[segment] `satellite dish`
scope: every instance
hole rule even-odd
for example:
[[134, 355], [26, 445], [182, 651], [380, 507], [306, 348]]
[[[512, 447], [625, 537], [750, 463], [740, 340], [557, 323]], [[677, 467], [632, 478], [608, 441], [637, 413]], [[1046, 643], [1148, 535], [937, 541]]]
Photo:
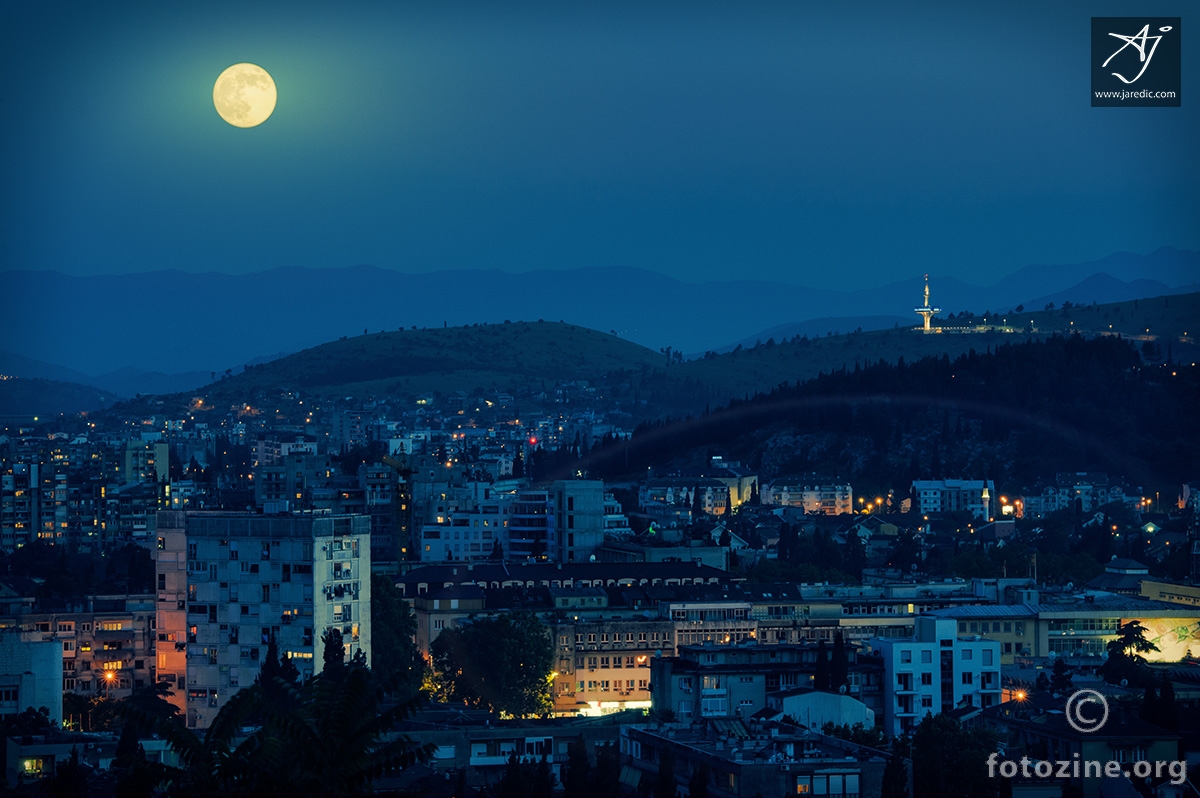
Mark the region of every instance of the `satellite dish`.
[[838, 690], [839, 694], [846, 694], [847, 690], [847, 685], [843, 684], [839, 686]]
[[589, 562], [596, 562], [596, 558], [595, 554], [593, 554], [589, 556]]
[[917, 570], [917, 566], [915, 563], [910, 566], [910, 570], [914, 572]]
[[1128, 679], [1122, 679], [1120, 682], [1120, 686], [1125, 687], [1129, 686], [1128, 685]]
[[1068, 582], [1066, 586], [1067, 591], [1075, 589], [1074, 588], [1074, 586], [1073, 582]]
[[1047, 655], [1048, 659], [1049, 659], [1053, 660], [1056, 656], [1056, 652], [1054, 651], [1049, 651]]

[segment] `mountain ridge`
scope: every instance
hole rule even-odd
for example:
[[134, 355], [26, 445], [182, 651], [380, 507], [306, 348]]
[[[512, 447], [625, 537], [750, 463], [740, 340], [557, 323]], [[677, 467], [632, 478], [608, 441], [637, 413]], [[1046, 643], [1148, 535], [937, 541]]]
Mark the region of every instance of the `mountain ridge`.
[[[687, 282], [640, 267], [596, 267], [516, 273], [493, 269], [468, 269], [451, 272], [408, 273], [361, 265], [324, 269], [284, 266], [244, 275], [167, 270], [135, 274], [79, 277], [60, 272], [0, 271], [0, 284], [10, 296], [53, 296], [58, 312], [56, 325], [40, 324], [41, 303], [13, 303], [9, 321], [16, 333], [6, 347], [25, 357], [94, 377], [130, 368], [145, 374], [192, 375], [236, 369], [267, 352], [294, 352], [361, 332], [513, 320], [560, 319], [579, 326], [610, 332], [644, 346], [696, 352], [725, 348], [757, 337], [753, 331], [825, 318], [884, 316], [905, 318], [921, 300], [922, 278], [918, 275], [882, 286], [842, 292], [760, 281]], [[1086, 303], [1086, 280], [1102, 270], [1125, 285], [1108, 285], [1123, 299], [1138, 298], [1138, 292], [1171, 292], [1200, 281], [1200, 253], [1163, 247], [1150, 255], [1117, 252], [1099, 261], [1055, 267], [1027, 267], [987, 288], [944, 277], [932, 277], [933, 301], [947, 313], [964, 310], [1001, 312], [1040, 297], [1075, 294], [1071, 302]], [[96, 307], [122, 309], [96, 324]], [[110, 384], [107, 388], [131, 395], [132, 383], [122, 389]]]

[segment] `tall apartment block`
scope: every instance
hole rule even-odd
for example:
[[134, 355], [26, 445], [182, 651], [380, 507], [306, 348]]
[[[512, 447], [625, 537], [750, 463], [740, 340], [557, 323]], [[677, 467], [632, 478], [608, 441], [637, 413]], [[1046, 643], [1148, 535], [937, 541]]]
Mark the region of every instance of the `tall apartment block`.
[[340, 629], [347, 659], [360, 650], [370, 659], [370, 521], [368, 516], [307, 513], [268, 515], [249, 513], [162, 511], [157, 518], [157, 676], [174, 684], [174, 702], [185, 715], [188, 727], [206, 729], [230, 695], [254, 682], [273, 633], [281, 655], [289, 654], [304, 678], [320, 671], [323, 661], [320, 639], [327, 629]]

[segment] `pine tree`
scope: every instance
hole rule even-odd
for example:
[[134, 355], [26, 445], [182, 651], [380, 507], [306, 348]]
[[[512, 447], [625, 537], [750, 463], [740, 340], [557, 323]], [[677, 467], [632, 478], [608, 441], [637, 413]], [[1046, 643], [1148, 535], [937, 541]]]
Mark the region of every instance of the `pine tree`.
[[710, 770], [707, 764], [701, 763], [699, 767], [693, 772], [688, 784], [688, 791], [690, 798], [709, 798], [709, 790]]
[[341, 630], [336, 628], [329, 628], [321, 637], [323, 648], [323, 666], [322, 673], [335, 678], [345, 670], [345, 651]]
[[1062, 658], [1056, 658], [1053, 668], [1053, 673], [1049, 683], [1050, 688], [1055, 692], [1066, 692], [1072, 689], [1072, 672], [1065, 662]]
[[1153, 685], [1146, 687], [1143, 697], [1142, 705], [1139, 714], [1141, 719], [1151, 723], [1157, 723], [1159, 710], [1157, 694]]
[[893, 753], [886, 762], [882, 778], [880, 798], [909, 798], [908, 781], [908, 773], [905, 759]]
[[814, 689], [827, 692], [830, 688], [831, 670], [824, 640], [820, 640], [818, 645], [814, 679]]
[[830, 669], [830, 675], [831, 689], [836, 690], [848, 683], [849, 662], [843, 634], [840, 629], [835, 636], [832, 651]]
[[568, 760], [562, 772], [562, 780], [565, 796], [582, 796], [586, 795], [591, 784], [591, 767], [586, 747], [582, 741], [576, 740], [571, 742], [568, 748]]
[[1155, 722], [1160, 726], [1173, 732], [1178, 732], [1178, 718], [1173, 683], [1168, 675], [1164, 672], [1158, 703], [1158, 716]]
[[661, 750], [658, 774], [652, 794], [654, 798], [676, 798], [677, 792], [674, 769], [675, 758], [674, 753], [669, 744]]

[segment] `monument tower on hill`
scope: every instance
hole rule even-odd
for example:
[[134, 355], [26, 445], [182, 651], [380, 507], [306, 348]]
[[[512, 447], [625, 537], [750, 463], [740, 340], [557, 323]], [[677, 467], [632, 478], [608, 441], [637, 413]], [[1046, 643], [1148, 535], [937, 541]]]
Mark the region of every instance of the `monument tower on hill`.
[[924, 302], [923, 306], [915, 308], [913, 311], [922, 316], [923, 320], [923, 333], [938, 332], [931, 327], [931, 318], [936, 314], [941, 312], [940, 308], [930, 306], [930, 298], [929, 279], [928, 274], [925, 275], [924, 298]]

